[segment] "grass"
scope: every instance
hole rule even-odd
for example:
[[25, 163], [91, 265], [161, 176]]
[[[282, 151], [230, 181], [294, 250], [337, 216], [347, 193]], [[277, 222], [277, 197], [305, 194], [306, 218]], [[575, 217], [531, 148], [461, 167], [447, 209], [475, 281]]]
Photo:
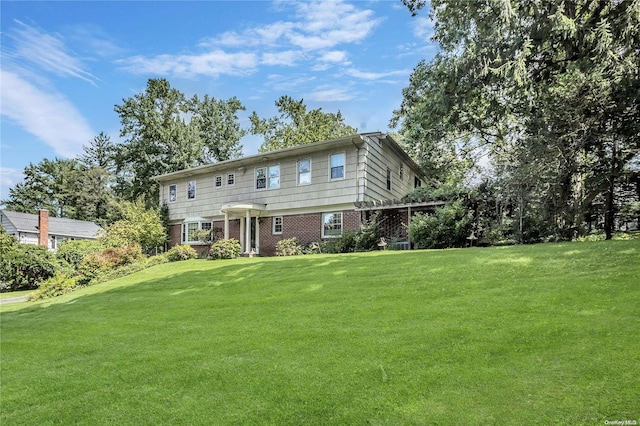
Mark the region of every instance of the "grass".
[[207, 261], [197, 260], [162, 265], [51, 300], [1, 306], [1, 424], [251, 424], [295, 425], [548, 424], [602, 424], [606, 421], [638, 420], [640, 411], [640, 240], [455, 250], [399, 252]]

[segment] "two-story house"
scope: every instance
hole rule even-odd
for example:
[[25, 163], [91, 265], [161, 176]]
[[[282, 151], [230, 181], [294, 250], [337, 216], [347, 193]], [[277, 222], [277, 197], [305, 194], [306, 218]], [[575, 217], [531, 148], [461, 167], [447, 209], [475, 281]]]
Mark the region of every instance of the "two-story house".
[[[377, 132], [359, 134], [245, 157], [165, 174], [154, 178], [160, 184], [160, 202], [168, 206], [170, 225], [170, 245], [187, 244], [198, 245], [197, 231], [220, 228], [225, 238], [235, 238], [239, 240], [244, 253], [274, 254], [276, 243], [283, 238], [297, 237], [301, 244], [341, 237], [345, 231], [359, 229], [361, 222], [371, 210], [398, 207], [390, 200], [397, 200], [422, 183], [422, 175], [418, 166], [389, 135]], [[406, 223], [411, 217], [410, 205], [404, 217]]]

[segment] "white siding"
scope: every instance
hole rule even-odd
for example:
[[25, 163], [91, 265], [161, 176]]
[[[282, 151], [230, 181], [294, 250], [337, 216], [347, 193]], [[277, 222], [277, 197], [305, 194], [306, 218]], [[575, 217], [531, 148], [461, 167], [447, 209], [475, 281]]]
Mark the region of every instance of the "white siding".
[[[371, 141], [367, 144], [366, 161], [366, 186], [364, 194], [364, 201], [375, 200], [400, 199], [413, 189], [415, 174], [408, 163], [393, 150], [389, 146], [386, 141], [371, 137]], [[391, 170], [392, 185], [390, 190], [387, 189], [387, 167]], [[402, 164], [404, 169], [402, 180], [400, 178], [399, 171]]]

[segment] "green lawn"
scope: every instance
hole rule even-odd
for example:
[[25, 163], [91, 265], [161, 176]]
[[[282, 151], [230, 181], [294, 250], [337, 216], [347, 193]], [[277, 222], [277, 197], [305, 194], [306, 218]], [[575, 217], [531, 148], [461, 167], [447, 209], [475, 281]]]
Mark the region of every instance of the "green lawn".
[[431, 424], [584, 424], [603, 425], [607, 421], [640, 420], [640, 240], [471, 249], [243, 259], [232, 261], [192, 261], [166, 264], [52, 300], [1, 306], [1, 424], [128, 424], [414, 425]]

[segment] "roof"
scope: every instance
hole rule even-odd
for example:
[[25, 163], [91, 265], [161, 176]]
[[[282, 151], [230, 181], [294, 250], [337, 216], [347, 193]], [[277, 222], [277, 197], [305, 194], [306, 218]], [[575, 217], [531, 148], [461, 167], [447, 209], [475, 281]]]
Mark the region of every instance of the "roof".
[[259, 162], [270, 161], [297, 155], [304, 155], [316, 152], [321, 150], [341, 147], [347, 145], [353, 145], [357, 147], [362, 147], [365, 143], [365, 138], [372, 137], [383, 139], [388, 141], [391, 149], [404, 159], [415, 172], [422, 176], [420, 168], [415, 162], [400, 146], [396, 141], [387, 134], [379, 132], [374, 132], [370, 133], [361, 133], [334, 139], [316, 142], [278, 150], [261, 153], [221, 162], [208, 164], [192, 168], [156, 176], [153, 179], [158, 182], [166, 182], [176, 178], [187, 177], [212, 172], [230, 167], [245, 167]]
[[[48, 221], [48, 231], [50, 235], [79, 238], [97, 238], [99, 231], [103, 228], [93, 222], [62, 218], [53, 217], [49, 216]], [[38, 222], [39, 216], [35, 214], [23, 213], [4, 210], [0, 210], [0, 213], [20, 232], [39, 233]]]

